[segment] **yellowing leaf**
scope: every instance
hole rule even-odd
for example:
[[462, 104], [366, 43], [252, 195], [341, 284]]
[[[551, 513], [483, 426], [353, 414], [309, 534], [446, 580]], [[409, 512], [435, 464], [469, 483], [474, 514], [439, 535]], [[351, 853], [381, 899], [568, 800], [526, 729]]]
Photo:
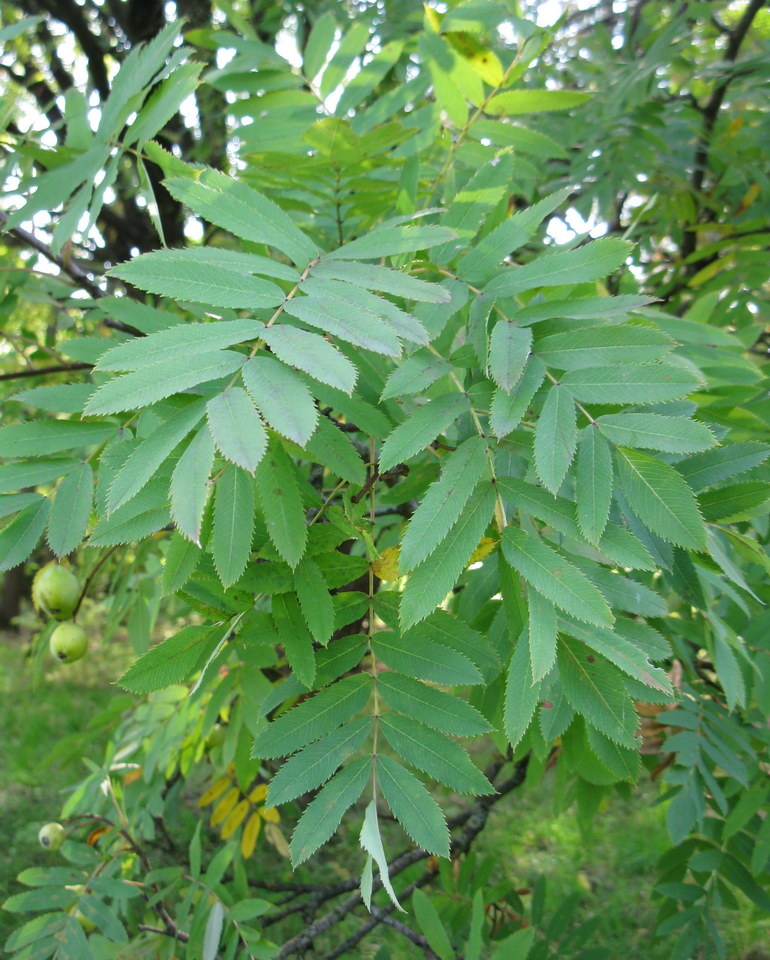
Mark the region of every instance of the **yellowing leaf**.
[[478, 545], [473, 552], [469, 560], [469, 565], [480, 562], [488, 556], [494, 549], [497, 545], [499, 541], [488, 537], [482, 537]]
[[212, 803], [221, 796], [231, 783], [230, 777], [223, 777], [215, 782], [203, 793], [198, 802], [198, 807], [204, 807]]
[[279, 827], [272, 823], [268, 823], [265, 828], [265, 834], [266, 838], [275, 848], [280, 855], [286, 858], [290, 858], [290, 850], [289, 845]]
[[241, 852], [244, 859], [249, 859], [253, 854], [260, 831], [262, 821], [258, 811], [251, 815], [242, 834], [241, 841]]
[[250, 805], [248, 800], [245, 799], [240, 801], [232, 812], [227, 818], [221, 831], [221, 839], [226, 840], [238, 829], [245, 819], [250, 809]]
[[232, 811], [238, 801], [240, 794], [239, 788], [234, 788], [227, 793], [214, 810], [211, 820], [211, 826], [216, 827], [226, 819]]
[[276, 824], [280, 822], [280, 816], [276, 808], [270, 807], [272, 808], [261, 808], [260, 813], [261, 817], [268, 823]]
[[268, 791], [268, 785], [263, 783], [258, 785], [252, 790], [248, 796], [249, 801], [256, 804], [264, 800]]
[[501, 85], [504, 77], [504, 72], [499, 59], [496, 54], [487, 49], [470, 34], [465, 32], [452, 32], [447, 34], [446, 38], [468, 63], [477, 75], [490, 86], [497, 87]]
[[385, 549], [372, 564], [372, 569], [375, 575], [381, 579], [386, 581], [399, 579], [400, 576], [398, 563], [400, 552], [400, 547], [394, 546]]

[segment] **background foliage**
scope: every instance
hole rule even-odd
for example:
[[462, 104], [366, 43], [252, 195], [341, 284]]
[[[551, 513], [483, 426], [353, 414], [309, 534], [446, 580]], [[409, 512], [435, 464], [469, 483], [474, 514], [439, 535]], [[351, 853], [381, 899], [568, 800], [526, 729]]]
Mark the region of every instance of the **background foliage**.
[[[58, 810], [34, 811], [39, 823], [61, 815], [69, 835], [54, 865], [24, 869], [5, 909], [20, 916], [6, 950], [20, 958], [153, 956], [224, 957], [353, 956], [382, 924], [391, 931], [376, 955], [481, 958], [612, 957], [599, 921], [577, 911], [580, 897], [546, 898], [547, 876], [530, 885], [473, 849], [493, 810], [515, 824], [517, 795], [552, 784], [560, 807], [574, 814], [583, 844], [612, 799], [664, 805], [669, 843], [648, 883], [658, 904], [655, 932], [666, 957], [726, 956], [726, 916], [769, 910], [767, 816], [768, 613], [767, 274], [768, 11], [761, 2], [618, 5], [550, 12], [501, 2], [344, 4], [64, 2], [2, 3], [2, 77], [4, 425], [1, 429], [3, 616], [11, 618], [33, 572], [62, 557], [83, 585], [73, 615], [89, 634], [92, 658], [129, 640], [132, 662], [114, 664], [122, 688], [48, 759], [85, 752], [87, 768]], [[45, 683], [52, 622], [25, 607], [16, 622], [33, 631], [28, 666]], [[287, 857], [299, 871], [279, 880], [264, 865]]]

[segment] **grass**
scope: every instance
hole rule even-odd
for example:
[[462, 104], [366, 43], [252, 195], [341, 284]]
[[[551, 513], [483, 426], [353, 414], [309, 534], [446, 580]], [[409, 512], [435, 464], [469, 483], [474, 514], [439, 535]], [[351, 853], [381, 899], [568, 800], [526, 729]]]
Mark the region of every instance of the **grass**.
[[[657, 857], [668, 847], [663, 808], [652, 805], [657, 789], [647, 783], [629, 801], [615, 796], [596, 817], [593, 840], [586, 846], [571, 810], [556, 810], [555, 780], [551, 776], [533, 790], [522, 790], [496, 808], [476, 847], [479, 856], [497, 858], [495, 880], [512, 880], [518, 888], [531, 885], [540, 874], [547, 878], [549, 914], [573, 892], [582, 895], [577, 919], [600, 918], [594, 943], [608, 948], [612, 956], [632, 960], [669, 960], [672, 944], [652, 942], [656, 908], [652, 895]], [[65, 668], [47, 659], [38, 679], [25, 655], [25, 644], [13, 634], [0, 635], [0, 731], [3, 765], [0, 775], [0, 890], [19, 891], [13, 878], [26, 867], [51, 864], [51, 858], [36, 842], [38, 827], [58, 816], [68, 786], [78, 781], [85, 770], [81, 757], [64, 757], [47, 766], [45, 760], [60, 739], [80, 729], [84, 719], [106, 708], [115, 690], [110, 685], [129, 655], [122, 644]], [[770, 960], [761, 948], [770, 938], [770, 920], [742, 899], [741, 909], [724, 915], [719, 926], [725, 940], [729, 960]], [[354, 829], [340, 831], [326, 861], [311, 863], [297, 879], [338, 879], [357, 869], [361, 860]], [[415, 956], [414, 950], [394, 932], [379, 927], [355, 955], [361, 958], [373, 956], [379, 944], [387, 947], [393, 960]], [[276, 879], [290, 879], [290, 870], [266, 848], [260, 857], [259, 869]], [[0, 911], [0, 947], [20, 918]], [[281, 925], [270, 932], [281, 940], [297, 930]], [[97, 761], [101, 756], [102, 743], [91, 741], [89, 756]], [[358, 915], [347, 929], [348, 933], [361, 921]], [[400, 850], [400, 840], [388, 846]]]

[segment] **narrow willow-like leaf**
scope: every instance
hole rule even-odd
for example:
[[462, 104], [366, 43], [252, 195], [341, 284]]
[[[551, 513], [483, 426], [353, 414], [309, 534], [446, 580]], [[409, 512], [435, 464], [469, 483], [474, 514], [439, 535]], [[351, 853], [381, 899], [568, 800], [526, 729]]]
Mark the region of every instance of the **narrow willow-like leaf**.
[[618, 479], [631, 508], [650, 530], [667, 541], [686, 548], [703, 549], [706, 544], [706, 529], [694, 496], [689, 486], [673, 467], [651, 456], [626, 448], [617, 448]]
[[510, 393], [499, 388], [494, 392], [490, 414], [490, 423], [493, 433], [498, 437], [503, 437], [509, 434], [519, 425], [533, 398], [545, 379], [546, 370], [541, 361], [531, 356], [522, 375]]
[[252, 753], [254, 757], [269, 758], [288, 755], [321, 738], [352, 718], [364, 708], [370, 696], [372, 680], [370, 676], [363, 674], [355, 674], [341, 680], [304, 701], [274, 721], [256, 737]]
[[288, 364], [304, 371], [314, 378], [350, 394], [356, 383], [357, 371], [354, 365], [341, 353], [321, 336], [283, 323], [263, 330], [261, 336], [278, 358]]
[[361, 746], [373, 726], [374, 717], [359, 717], [311, 744], [287, 761], [271, 781], [266, 801], [267, 805], [271, 807], [283, 804], [318, 787], [329, 779], [347, 758]]
[[249, 472], [253, 472], [265, 454], [267, 447], [267, 435], [261, 420], [249, 395], [241, 387], [231, 387], [207, 402], [206, 413], [210, 431], [217, 447], [226, 459]]
[[454, 585], [468, 562], [492, 518], [495, 508], [495, 493], [490, 485], [485, 484], [478, 487], [469, 500], [462, 514], [441, 543], [441, 549], [436, 551], [411, 572], [402, 596], [400, 617], [402, 629], [407, 629], [425, 618], [443, 601]]
[[523, 372], [532, 348], [532, 332], [530, 328], [516, 326], [512, 321], [500, 319], [495, 325], [490, 336], [488, 366], [491, 377], [502, 390], [509, 392], [519, 380]]
[[578, 619], [601, 626], [610, 626], [614, 619], [607, 603], [599, 590], [571, 563], [544, 542], [509, 525], [503, 532], [502, 543], [503, 554], [508, 562], [532, 586], [558, 607]]
[[573, 398], [569, 391], [560, 385], [554, 385], [549, 391], [535, 430], [534, 454], [538, 474], [542, 482], [552, 493], [556, 494], [565, 477], [574, 456], [577, 442], [576, 417], [576, 410]]
[[468, 501], [487, 468], [486, 444], [481, 437], [472, 437], [465, 441], [443, 461], [441, 477], [430, 486], [411, 519], [402, 540], [399, 561], [400, 572], [406, 573], [430, 555], [441, 543], [443, 539], [461, 515]]
[[467, 399], [460, 393], [449, 393], [420, 407], [413, 413], [388, 436], [380, 452], [380, 471], [385, 472], [397, 464], [411, 458], [426, 448], [456, 420], [468, 407]]
[[638, 720], [633, 702], [624, 688], [622, 678], [604, 659], [593, 655], [583, 644], [573, 640], [560, 640], [558, 657], [559, 673], [566, 697], [574, 709], [589, 722], [612, 740], [631, 749], [639, 748], [635, 736]]
[[551, 602], [535, 590], [530, 590], [528, 597], [529, 620], [527, 632], [533, 681], [536, 682], [544, 678], [550, 671], [556, 659], [557, 639], [557, 620], [555, 607]]
[[417, 778], [397, 762], [386, 756], [378, 755], [377, 760], [378, 783], [393, 814], [413, 841], [423, 849], [435, 855], [449, 857], [449, 834], [443, 812], [424, 786]]
[[249, 557], [254, 526], [254, 515], [255, 503], [253, 478], [241, 468], [230, 465], [217, 480], [214, 507], [214, 519], [211, 540], [211, 548], [215, 566], [225, 588], [234, 583], [244, 571]]
[[215, 453], [214, 444], [208, 429], [204, 426], [196, 435], [180, 458], [172, 475], [170, 488], [171, 514], [179, 531], [194, 544], [200, 546], [199, 538], [203, 514], [210, 490], [209, 481]]
[[491, 727], [484, 717], [472, 706], [459, 698], [405, 676], [394, 673], [383, 673], [378, 678], [378, 691], [388, 706], [408, 718], [412, 718], [431, 727], [456, 736], [477, 736], [490, 731]]
[[292, 567], [296, 567], [305, 550], [307, 535], [307, 526], [302, 498], [293, 465], [279, 441], [271, 440], [268, 451], [256, 470], [256, 484], [260, 504], [271, 541], [285, 561]]
[[494, 789], [484, 775], [475, 767], [465, 750], [444, 734], [398, 714], [386, 714], [380, 718], [380, 728], [396, 754], [411, 765], [458, 792], [475, 795], [492, 793]]
[[316, 642], [326, 645], [334, 630], [334, 608], [326, 582], [316, 562], [311, 557], [305, 557], [299, 564], [294, 573], [294, 585], [304, 618]]
[[293, 834], [290, 847], [292, 863], [294, 867], [305, 861], [323, 844], [329, 839], [339, 825], [345, 812], [360, 796], [371, 774], [371, 757], [360, 757], [338, 772], [326, 785], [308, 806], [298, 822]]
[[243, 365], [242, 376], [245, 386], [265, 420], [274, 430], [303, 447], [312, 435], [316, 427], [318, 414], [310, 392], [298, 376], [279, 361], [267, 356], [256, 356]]
[[609, 515], [613, 484], [613, 471], [611, 451], [608, 444], [595, 426], [591, 423], [583, 432], [578, 451], [575, 494], [577, 510], [577, 519], [581, 530], [588, 541], [597, 544], [605, 531]]
[[53, 552], [60, 557], [70, 553], [82, 542], [87, 530], [94, 499], [94, 484], [93, 471], [88, 463], [82, 463], [66, 475], [58, 487], [50, 513], [47, 538]]
[[514, 751], [524, 736], [533, 717], [540, 698], [541, 681], [533, 682], [532, 668], [526, 632], [522, 632], [518, 640], [509, 667], [507, 678], [504, 707], [504, 729]]
[[651, 413], [625, 413], [600, 416], [597, 421], [598, 429], [612, 442], [628, 447], [649, 449], [674, 453], [695, 453], [712, 447], [716, 442], [711, 432], [706, 425], [697, 421]]

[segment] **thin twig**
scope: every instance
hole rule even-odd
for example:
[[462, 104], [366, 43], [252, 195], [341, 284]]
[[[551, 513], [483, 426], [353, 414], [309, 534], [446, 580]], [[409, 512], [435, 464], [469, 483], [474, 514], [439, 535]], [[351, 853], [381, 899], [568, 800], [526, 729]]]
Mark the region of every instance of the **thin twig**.
[[25, 370], [21, 370], [0, 374], [0, 381], [5, 381], [46, 375], [68, 371], [91, 370], [93, 365], [89, 363], [73, 363], [71, 364], [63, 364], [53, 365], [46, 367], [32, 368]]

